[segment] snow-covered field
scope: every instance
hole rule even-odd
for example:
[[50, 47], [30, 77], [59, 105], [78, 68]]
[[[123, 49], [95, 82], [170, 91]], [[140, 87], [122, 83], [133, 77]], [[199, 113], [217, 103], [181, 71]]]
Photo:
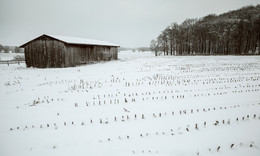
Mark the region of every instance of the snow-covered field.
[[194, 156], [198, 155], [209, 156], [260, 156], [260, 56], [184, 56], [154, 57], [152, 53], [147, 53], [120, 52], [119, 56], [120, 60], [80, 66], [72, 68], [52, 69], [45, 69], [27, 68], [23, 65], [0, 65], [0, 156], [41, 156], [52, 155], [69, 156], [73, 155], [80, 156], [92, 155], [105, 156], [133, 156], [137, 155], [180, 156]]
[[14, 60], [15, 59], [15, 55], [16, 56], [24, 57], [24, 54], [22, 53], [0, 53], [0, 61]]

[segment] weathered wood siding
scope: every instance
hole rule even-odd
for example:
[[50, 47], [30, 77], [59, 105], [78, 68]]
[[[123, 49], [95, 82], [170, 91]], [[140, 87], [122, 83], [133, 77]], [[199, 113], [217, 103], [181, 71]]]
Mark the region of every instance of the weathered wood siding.
[[95, 46], [95, 53], [97, 53], [97, 58], [98, 56], [97, 60], [107, 61], [111, 60], [115, 60], [118, 59], [117, 56], [118, 51], [117, 50], [118, 48], [117, 47], [101, 46]]
[[50, 68], [48, 67], [69, 67], [87, 63], [94, 61], [105, 61], [114, 60], [118, 59], [118, 47], [105, 46], [89, 45], [76, 45], [68, 44], [58, 40], [51, 38], [47, 36], [43, 36], [32, 41], [25, 46], [25, 55], [26, 63], [27, 67]]
[[65, 60], [65, 66], [67, 67], [71, 66], [75, 66], [84, 63], [88, 63], [90, 61], [95, 61], [94, 56], [95, 55], [94, 50], [94, 46], [90, 46], [76, 45], [66, 45]]
[[113, 59], [117, 60], [118, 58], [118, 47], [111, 47], [111, 51], [109, 51], [113, 54], [111, 54]]
[[61, 42], [56, 40], [51, 39], [47, 37], [42, 37], [38, 39], [33, 41], [29, 44], [25, 46], [25, 55], [26, 63], [27, 67], [36, 67], [40, 68], [57, 67], [64, 67], [65, 63], [64, 57], [65, 47], [64, 43]]
[[94, 61], [106, 61], [118, 59], [117, 55], [118, 51], [118, 48], [116, 47], [103, 46], [85, 45], [71, 45], [67, 44], [66, 46], [65, 59], [65, 65], [66, 67], [80, 65], [78, 64], [83, 64], [88, 63]]

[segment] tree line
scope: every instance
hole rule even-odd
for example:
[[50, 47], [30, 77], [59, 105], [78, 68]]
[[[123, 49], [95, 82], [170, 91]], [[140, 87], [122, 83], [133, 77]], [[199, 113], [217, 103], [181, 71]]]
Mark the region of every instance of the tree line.
[[4, 46], [0, 44], [0, 52], [9, 53], [10, 51], [16, 53], [22, 53], [23, 51], [23, 49], [18, 47], [19, 46]]
[[232, 11], [219, 15], [211, 14], [199, 19], [186, 19], [182, 24], [173, 23], [163, 30], [159, 36], [155, 39], [151, 41], [150, 45], [150, 49], [155, 52], [156, 57], [161, 52], [165, 55], [240, 55], [259, 54], [260, 46], [260, 5], [255, 6], [247, 6], [237, 10]]

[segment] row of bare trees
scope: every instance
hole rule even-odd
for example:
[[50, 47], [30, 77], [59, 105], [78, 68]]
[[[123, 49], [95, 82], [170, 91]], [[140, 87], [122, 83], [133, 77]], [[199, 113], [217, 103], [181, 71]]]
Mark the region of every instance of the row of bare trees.
[[163, 52], [164, 55], [238, 55], [259, 54], [260, 46], [260, 5], [255, 6], [250, 6], [244, 7], [240, 9], [219, 15], [219, 16], [212, 14], [199, 19], [186, 19], [182, 24], [173, 23], [160, 33], [156, 40], [152, 40], [150, 46], [151, 50], [155, 51], [155, 55], [158, 55], [158, 52]]

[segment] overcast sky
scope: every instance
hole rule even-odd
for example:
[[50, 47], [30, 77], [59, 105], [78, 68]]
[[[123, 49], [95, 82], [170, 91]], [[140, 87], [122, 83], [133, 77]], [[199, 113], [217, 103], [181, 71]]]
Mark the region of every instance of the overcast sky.
[[199, 18], [214, 13], [218, 14], [243, 7], [244, 6], [253, 4], [260, 4], [260, 0], [90, 0], [6, 0], [0, 0], [0, 44], [5, 45], [19, 45], [42, 34], [51, 34], [105, 40], [121, 45], [123, 47], [132, 47], [149, 46], [151, 40], [157, 37], [161, 31], [173, 22], [181, 23], [187, 18]]

